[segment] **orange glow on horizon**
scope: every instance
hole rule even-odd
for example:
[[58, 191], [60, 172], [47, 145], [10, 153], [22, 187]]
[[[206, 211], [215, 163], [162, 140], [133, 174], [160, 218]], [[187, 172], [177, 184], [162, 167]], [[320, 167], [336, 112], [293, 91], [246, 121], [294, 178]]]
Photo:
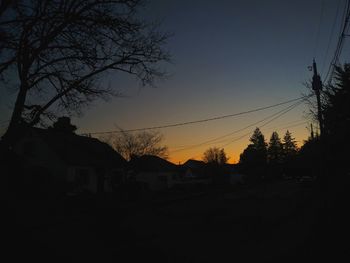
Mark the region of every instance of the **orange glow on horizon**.
[[[178, 152], [171, 154], [170, 150], [169, 152], [170, 152], [168, 160], [173, 163], [176, 164], [182, 164], [186, 162], [187, 160], [191, 159], [198, 160], [202, 160], [203, 155], [204, 151], [211, 147], [204, 147], [202, 148], [193, 150], [193, 151], [190, 150]], [[241, 153], [246, 148], [242, 145], [243, 146], [239, 148], [238, 147], [236, 151], [230, 151], [225, 149], [226, 154], [229, 158], [228, 163], [233, 164], [238, 163], [239, 161], [239, 157]], [[240, 148], [242, 148], [242, 150], [240, 153]], [[214, 147], [216, 146], [211, 146]]]
[[[223, 147], [219, 144], [203, 145], [196, 147], [191, 148], [191, 145], [201, 144], [197, 142], [188, 143], [189, 147], [179, 148], [185, 150], [181, 150], [174, 148], [172, 148], [171, 145], [185, 145], [181, 143], [180, 137], [171, 141], [165, 140], [164, 143], [165, 145], [169, 145], [169, 156], [168, 160], [176, 164], [182, 164], [190, 159], [202, 160], [203, 154], [207, 149], [213, 147], [224, 148], [226, 153], [229, 158], [228, 163], [233, 164], [239, 163], [240, 155], [249, 144], [249, 139], [253, 131], [248, 135], [241, 139], [228, 144], [227, 146]], [[300, 128], [289, 129], [296, 141], [299, 148], [303, 145], [303, 141], [308, 138], [308, 131], [303, 127], [298, 127]], [[262, 131], [265, 136], [265, 141], [268, 143], [272, 132], [270, 128], [266, 130], [262, 129]], [[281, 131], [277, 130], [280, 136], [281, 141], [283, 137], [286, 130]], [[175, 141], [179, 142], [176, 144]]]

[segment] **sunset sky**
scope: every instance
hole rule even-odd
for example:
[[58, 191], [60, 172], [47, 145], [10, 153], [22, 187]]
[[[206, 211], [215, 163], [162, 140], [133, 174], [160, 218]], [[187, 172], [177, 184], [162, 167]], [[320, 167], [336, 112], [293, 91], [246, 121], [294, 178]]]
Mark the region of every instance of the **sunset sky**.
[[[159, 65], [166, 69], [169, 74], [168, 78], [157, 82], [155, 87], [141, 87], [137, 80], [125, 74], [114, 73], [102, 82], [121, 92], [124, 96], [106, 101], [96, 101], [78, 117], [73, 117], [72, 122], [79, 127], [77, 133], [85, 133], [115, 130], [119, 128], [130, 129], [164, 125], [198, 120], [236, 113], [270, 105], [300, 97], [308, 91], [303, 83], [309, 80], [313, 73], [307, 70], [315, 57], [320, 74], [324, 77], [334, 53], [346, 0], [252, 1], [173, 1], [149, 0], [147, 5], [140, 12], [146, 20], [157, 20], [162, 22], [161, 29], [172, 33], [166, 48], [171, 52], [173, 60], [171, 64]], [[210, 147], [223, 147], [233, 163], [239, 161], [239, 155], [249, 143], [249, 138], [254, 129], [265, 123], [253, 124], [293, 104], [291, 103], [266, 110], [230, 118], [158, 130], [164, 135], [164, 144], [169, 147], [170, 160], [175, 163], [184, 162], [190, 158], [201, 159], [203, 152]], [[304, 103], [260, 129], [268, 140], [273, 131], [277, 131], [281, 138], [288, 128], [300, 145], [308, 136], [306, 119], [307, 107]], [[10, 117], [14, 94], [13, 90], [0, 89], [0, 118], [1, 134], [6, 129], [6, 120]], [[210, 143], [206, 142], [241, 129], [251, 124], [251, 127]], [[342, 54], [343, 62], [350, 54], [346, 42]]]

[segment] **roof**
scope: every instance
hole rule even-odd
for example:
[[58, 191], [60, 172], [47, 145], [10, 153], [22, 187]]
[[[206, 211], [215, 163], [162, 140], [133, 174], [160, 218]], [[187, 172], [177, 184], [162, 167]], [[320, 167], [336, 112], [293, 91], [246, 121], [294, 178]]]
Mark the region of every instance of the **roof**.
[[195, 169], [202, 168], [206, 166], [206, 163], [202, 161], [190, 159], [188, 160], [182, 165], [183, 167]]
[[126, 165], [126, 160], [122, 156], [112, 149], [112, 147], [105, 143], [95, 138], [77, 135], [73, 133], [58, 131], [51, 129], [30, 128], [49, 146], [49, 148], [53, 151], [66, 163], [72, 165], [77, 165], [99, 167], [120, 167]]
[[192, 174], [193, 176], [201, 178], [208, 177], [211, 173], [210, 168], [206, 162], [202, 161], [190, 159], [187, 161], [181, 166], [182, 170], [188, 171], [189, 170]]
[[136, 157], [131, 159], [129, 163], [131, 167], [138, 171], [151, 172], [169, 172], [174, 171], [177, 169], [177, 165], [174, 164], [168, 161], [157, 156], [151, 155], [143, 155], [145, 156]]

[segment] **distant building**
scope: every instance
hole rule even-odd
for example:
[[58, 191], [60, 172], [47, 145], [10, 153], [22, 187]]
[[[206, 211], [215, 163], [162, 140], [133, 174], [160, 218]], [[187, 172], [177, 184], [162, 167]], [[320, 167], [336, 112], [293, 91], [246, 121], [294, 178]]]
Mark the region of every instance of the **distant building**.
[[181, 165], [183, 173], [185, 178], [205, 178], [209, 177], [210, 173], [209, 175], [210, 172], [205, 162], [197, 160], [190, 159], [185, 162], [185, 163]]
[[[61, 128], [59, 129], [51, 128], [47, 129], [33, 128], [26, 128], [21, 131], [13, 147], [14, 152], [23, 158], [28, 168], [27, 172], [35, 179], [41, 177], [39, 180], [48, 180], [53, 181], [55, 185], [62, 185], [70, 192], [88, 191], [92, 193], [103, 192], [111, 192], [114, 186], [122, 182], [124, 175], [124, 169], [126, 165], [126, 160], [124, 159], [107, 144], [102, 142], [95, 138], [81, 136], [74, 134], [72, 130], [66, 130]], [[67, 118], [63, 120], [67, 123]]]
[[190, 159], [184, 163], [181, 167], [182, 174], [185, 180], [190, 180], [194, 183], [198, 183], [207, 184], [218, 182], [219, 179], [221, 183], [227, 183], [232, 184], [243, 183], [243, 175], [237, 171], [236, 165], [232, 164], [224, 164], [220, 166], [213, 166], [202, 161]]
[[188, 185], [207, 185], [212, 183], [212, 179], [211, 172], [208, 166], [205, 162], [197, 160], [189, 159], [184, 164], [180, 165], [180, 169], [181, 173], [179, 185], [183, 183], [183, 186]]
[[224, 168], [224, 173], [225, 181], [230, 184], [232, 185], [239, 184], [243, 184], [245, 183], [244, 179], [244, 175], [238, 171], [237, 166], [238, 165], [232, 164], [224, 164], [223, 170]]
[[136, 157], [132, 158], [129, 163], [129, 168], [133, 177], [136, 182], [140, 182], [145, 184], [149, 190], [157, 191], [160, 190], [165, 190], [171, 188], [174, 184], [178, 177], [178, 166], [168, 161], [156, 156], [150, 155], [143, 155], [145, 156]]

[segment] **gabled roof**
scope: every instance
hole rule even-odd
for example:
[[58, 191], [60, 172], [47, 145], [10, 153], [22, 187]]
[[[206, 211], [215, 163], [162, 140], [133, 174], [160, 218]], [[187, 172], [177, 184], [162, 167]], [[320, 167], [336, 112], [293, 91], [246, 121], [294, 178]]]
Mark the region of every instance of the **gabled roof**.
[[130, 167], [138, 171], [149, 172], [169, 172], [174, 171], [177, 169], [177, 165], [174, 164], [168, 161], [157, 156], [149, 155], [143, 155], [145, 156], [136, 157], [131, 159], [129, 163]]
[[182, 165], [183, 167], [188, 168], [197, 169], [202, 168], [206, 166], [205, 162], [197, 160], [190, 159], [188, 160], [183, 164]]
[[61, 160], [70, 165], [77, 165], [99, 167], [120, 167], [126, 165], [126, 160], [106, 143], [102, 142], [95, 138], [80, 136], [73, 133], [58, 131], [51, 129], [29, 128], [46, 143], [50, 149], [58, 155]]
[[202, 161], [190, 159], [184, 163], [181, 167], [183, 171], [190, 171], [193, 176], [198, 177], [208, 177], [210, 174], [210, 170], [208, 165], [203, 161]]

